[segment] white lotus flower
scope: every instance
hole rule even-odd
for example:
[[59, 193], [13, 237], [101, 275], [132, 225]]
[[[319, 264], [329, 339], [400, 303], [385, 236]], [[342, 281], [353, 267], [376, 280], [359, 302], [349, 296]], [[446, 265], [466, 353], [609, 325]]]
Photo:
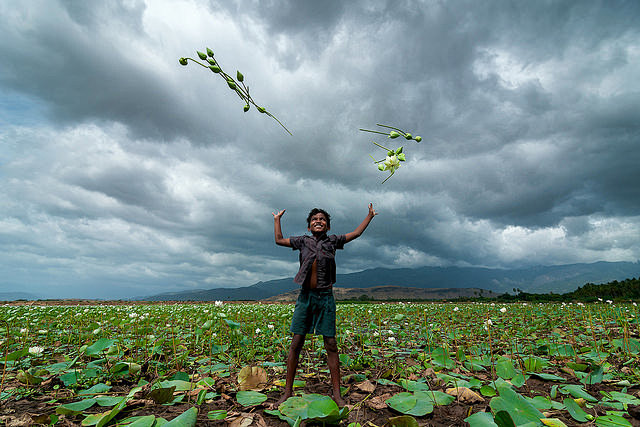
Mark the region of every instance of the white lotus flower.
[[507, 311], [506, 307], [502, 307], [501, 309], [500, 307], [500, 312], [503, 313], [505, 313]]
[[387, 156], [385, 161], [384, 162], [385, 170], [389, 170], [393, 173], [394, 171], [400, 167], [400, 161], [397, 156], [397, 155], [394, 154], [393, 156]]
[[38, 356], [42, 354], [44, 350], [44, 348], [37, 346], [33, 346], [35, 347], [29, 347], [28, 352], [33, 355]]

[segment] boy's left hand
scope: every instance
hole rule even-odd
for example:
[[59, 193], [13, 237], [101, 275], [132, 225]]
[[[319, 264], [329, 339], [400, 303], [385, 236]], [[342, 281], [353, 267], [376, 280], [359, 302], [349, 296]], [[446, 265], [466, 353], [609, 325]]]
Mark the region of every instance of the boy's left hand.
[[371, 202], [369, 205], [369, 215], [372, 217], [378, 214], [373, 208], [373, 206]]

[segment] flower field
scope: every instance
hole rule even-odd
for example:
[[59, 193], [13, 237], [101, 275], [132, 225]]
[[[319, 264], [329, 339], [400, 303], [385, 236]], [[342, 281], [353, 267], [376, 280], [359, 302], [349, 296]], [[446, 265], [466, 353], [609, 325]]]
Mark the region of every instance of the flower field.
[[175, 426], [204, 425], [265, 426], [323, 423], [369, 426], [395, 425], [548, 426], [577, 425], [618, 426], [640, 425], [640, 368], [639, 313], [636, 304], [565, 304], [419, 303], [339, 304], [337, 311], [343, 394], [349, 406], [340, 409], [328, 397], [330, 381], [321, 337], [307, 338], [296, 380], [297, 395], [277, 408], [271, 407], [283, 391], [293, 304], [208, 303], [188, 304], [0, 305], [0, 338], [3, 366], [0, 393], [0, 422], [9, 425], [87, 425]]

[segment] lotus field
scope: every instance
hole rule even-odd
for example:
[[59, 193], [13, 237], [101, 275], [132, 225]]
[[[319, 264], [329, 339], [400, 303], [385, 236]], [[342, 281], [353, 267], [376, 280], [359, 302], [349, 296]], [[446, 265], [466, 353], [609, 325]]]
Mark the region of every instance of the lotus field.
[[639, 425], [640, 349], [637, 305], [602, 302], [591, 304], [397, 303], [339, 304], [337, 312], [343, 394], [349, 405], [340, 409], [328, 396], [330, 385], [321, 337], [307, 337], [295, 383], [296, 395], [277, 407], [273, 407], [283, 390], [293, 304], [238, 303], [53, 305], [5, 305], [0, 307], [2, 366], [0, 422], [9, 425], [128, 425], [133, 426], [196, 425], [271, 426], [332, 424], [371, 426], [393, 425], [550, 426], [577, 425], [618, 426]]

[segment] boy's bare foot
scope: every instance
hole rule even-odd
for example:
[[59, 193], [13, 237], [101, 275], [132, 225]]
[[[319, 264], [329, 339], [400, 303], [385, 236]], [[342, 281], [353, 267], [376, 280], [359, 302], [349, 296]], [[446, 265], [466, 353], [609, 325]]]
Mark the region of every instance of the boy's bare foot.
[[286, 393], [284, 393], [278, 401], [269, 405], [269, 409], [273, 410], [277, 410], [280, 405], [285, 402], [288, 398], [292, 396], [292, 394]]

